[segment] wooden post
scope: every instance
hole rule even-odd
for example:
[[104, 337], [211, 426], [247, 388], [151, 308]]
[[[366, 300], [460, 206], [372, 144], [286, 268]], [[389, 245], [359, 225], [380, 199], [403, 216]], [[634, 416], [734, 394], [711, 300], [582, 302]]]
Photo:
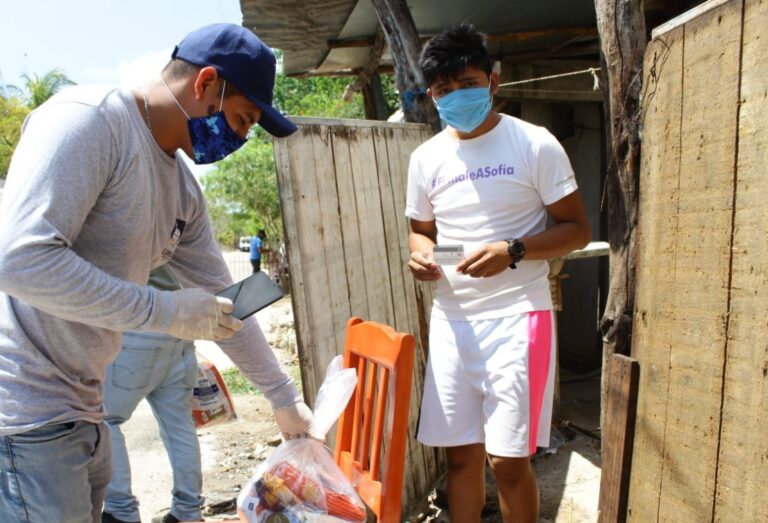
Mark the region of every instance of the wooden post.
[[372, 0], [382, 27], [387, 37], [395, 68], [396, 82], [400, 97], [401, 105], [407, 122], [428, 123], [436, 133], [440, 130], [440, 122], [438, 114], [431, 101], [425, 96], [426, 86], [418, 61], [420, 53], [420, 42], [417, 29], [405, 0]]
[[377, 74], [373, 74], [366, 85], [362, 89], [365, 114], [366, 119], [373, 120], [386, 120], [389, 115], [387, 111], [387, 106], [385, 101], [380, 76]]
[[[605, 106], [608, 121], [607, 130], [610, 135], [605, 189], [608, 219], [608, 238], [610, 246], [610, 270], [609, 289], [605, 313], [601, 321], [603, 340], [603, 368], [608, 369], [607, 365], [613, 353], [630, 355], [635, 286], [636, 260], [635, 253], [640, 161], [640, 148], [641, 96], [643, 61], [647, 42], [642, 0], [595, 0], [598, 27], [605, 71], [603, 77], [607, 79]], [[605, 428], [606, 376], [603, 372], [601, 426]]]
[[632, 448], [633, 441], [639, 377], [639, 367], [637, 361], [626, 356], [613, 354], [605, 373], [608, 391], [605, 423], [602, 432], [602, 468], [598, 510], [599, 508], [599, 522], [623, 523], [626, 519]]
[[354, 82], [347, 86], [342, 99], [346, 102], [351, 102], [356, 92], [361, 91], [363, 95], [365, 118], [371, 120], [386, 120], [386, 105], [383, 96], [380, 78], [377, 72], [386, 44], [386, 39], [380, 26], [374, 38], [369, 55], [368, 62], [360, 72]]

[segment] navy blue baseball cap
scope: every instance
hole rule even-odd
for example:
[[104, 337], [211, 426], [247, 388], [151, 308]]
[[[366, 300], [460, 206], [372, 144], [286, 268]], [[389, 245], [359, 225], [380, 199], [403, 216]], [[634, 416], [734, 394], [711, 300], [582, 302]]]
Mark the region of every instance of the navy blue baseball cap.
[[258, 124], [275, 137], [285, 137], [296, 131], [297, 127], [272, 106], [272, 99], [276, 68], [276, 59], [271, 49], [249, 30], [236, 24], [218, 23], [203, 27], [188, 34], [174, 49], [172, 58], [183, 60], [200, 67], [212, 66], [216, 68], [219, 75], [235, 86], [247, 98], [263, 111]]

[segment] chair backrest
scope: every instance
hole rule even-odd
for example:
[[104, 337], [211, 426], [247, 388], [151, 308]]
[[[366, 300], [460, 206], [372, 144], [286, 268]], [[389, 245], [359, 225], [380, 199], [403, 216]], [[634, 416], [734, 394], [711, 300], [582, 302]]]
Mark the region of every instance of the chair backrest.
[[336, 443], [335, 459], [340, 468], [356, 487], [358, 493], [375, 514], [379, 523], [396, 523], [400, 521], [412, 375], [414, 362], [415, 340], [412, 335], [397, 332], [388, 326], [354, 317], [348, 320], [344, 356], [344, 367], [357, 369], [358, 382], [354, 394], [339, 421]]

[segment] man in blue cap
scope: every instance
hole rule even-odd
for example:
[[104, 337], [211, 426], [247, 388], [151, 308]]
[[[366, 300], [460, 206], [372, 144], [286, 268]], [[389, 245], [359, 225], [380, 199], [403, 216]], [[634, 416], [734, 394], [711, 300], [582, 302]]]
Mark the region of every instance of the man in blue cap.
[[[0, 485], [0, 513], [4, 522], [99, 522], [105, 490], [112, 473], [110, 444], [102, 406], [105, 369], [119, 351], [122, 331], [159, 332], [181, 339], [214, 339], [271, 402], [278, 427], [286, 439], [311, 434], [312, 416], [292, 381], [280, 367], [256, 321], [234, 319], [232, 302], [214, 295], [233, 282], [212, 233], [202, 191], [178, 152], [180, 148], [197, 163], [215, 162], [244, 145], [249, 128], [257, 123], [276, 137], [287, 136], [297, 128], [271, 105], [276, 61], [270, 49], [245, 28], [229, 24], [215, 24], [190, 33], [178, 46], [159, 80], [133, 90], [75, 87], [62, 91], [29, 115], [9, 169], [0, 211]], [[182, 288], [171, 292], [147, 286], [149, 271], [165, 263], [173, 270]]]

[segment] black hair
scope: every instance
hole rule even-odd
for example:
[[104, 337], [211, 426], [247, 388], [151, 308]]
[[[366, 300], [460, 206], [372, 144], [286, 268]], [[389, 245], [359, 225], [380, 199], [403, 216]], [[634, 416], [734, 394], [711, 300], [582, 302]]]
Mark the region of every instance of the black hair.
[[428, 86], [440, 79], [455, 78], [466, 66], [471, 66], [483, 71], [490, 75], [492, 71], [492, 62], [485, 45], [484, 35], [478, 31], [470, 24], [458, 24], [433, 37], [426, 43], [419, 60], [419, 64]]
[[[196, 74], [202, 69], [201, 67], [181, 59], [175, 58], [177, 59], [171, 59], [162, 70], [161, 73], [162, 77], [167, 80], [176, 80], [183, 79]], [[235, 85], [230, 82], [227, 82], [224, 94], [225, 98], [235, 95], [241, 94]]]

